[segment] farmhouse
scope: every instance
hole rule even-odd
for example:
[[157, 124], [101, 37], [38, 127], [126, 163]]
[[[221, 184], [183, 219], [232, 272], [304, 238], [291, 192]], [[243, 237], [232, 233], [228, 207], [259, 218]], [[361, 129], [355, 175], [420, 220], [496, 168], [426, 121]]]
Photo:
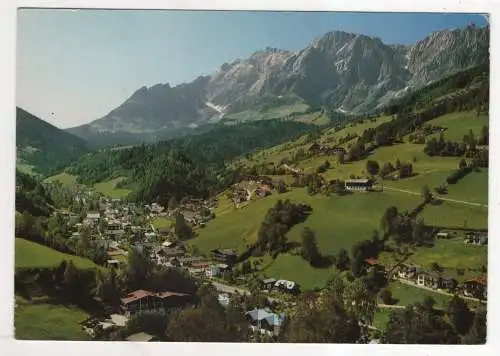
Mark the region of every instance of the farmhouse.
[[209, 277], [216, 277], [221, 275], [227, 271], [231, 271], [231, 267], [229, 265], [225, 264], [217, 264], [219, 265], [214, 265], [209, 268], [206, 272], [206, 275]]
[[265, 197], [271, 194], [271, 191], [269, 186], [267, 185], [263, 185], [255, 190], [256, 197], [257, 196], [261, 198]]
[[453, 279], [455, 278], [447, 277], [443, 277], [441, 282], [442, 286], [442, 288], [446, 289], [450, 291], [454, 291], [456, 288], [458, 284], [457, 280]]
[[487, 279], [483, 276], [479, 276], [464, 283], [464, 287], [463, 294], [468, 297], [472, 297], [482, 299], [487, 299]]
[[464, 240], [464, 244], [480, 245], [484, 246], [488, 244], [488, 238], [487, 234], [483, 233], [484, 234], [468, 232]]
[[433, 273], [421, 272], [420, 272], [417, 277], [417, 284], [421, 286], [424, 286], [429, 288], [436, 289], [440, 288], [442, 284], [442, 278], [438, 275]]
[[143, 290], [136, 290], [136, 291], [129, 293], [126, 297], [121, 299], [121, 308], [127, 318], [135, 314], [143, 312], [151, 312], [153, 311], [162, 312], [169, 308], [181, 307], [185, 305], [189, 302], [190, 298], [188, 294], [165, 291], [156, 293], [154, 292]]
[[397, 270], [397, 277], [405, 279], [413, 279], [417, 277], [417, 275], [420, 271], [420, 267], [415, 265], [402, 264]]
[[229, 265], [234, 265], [236, 262], [237, 256], [236, 252], [232, 249], [215, 249], [210, 251], [214, 259]]
[[370, 191], [373, 185], [373, 181], [369, 179], [365, 178], [366, 179], [350, 179], [345, 181], [345, 189], [349, 191]]

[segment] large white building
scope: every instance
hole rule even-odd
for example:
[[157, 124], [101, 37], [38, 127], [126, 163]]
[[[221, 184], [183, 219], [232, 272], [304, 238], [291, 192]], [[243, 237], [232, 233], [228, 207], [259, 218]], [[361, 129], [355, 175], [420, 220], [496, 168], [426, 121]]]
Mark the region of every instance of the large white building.
[[372, 180], [365, 178], [367, 179], [350, 179], [345, 181], [345, 189], [349, 191], [367, 191], [371, 189], [373, 184]]

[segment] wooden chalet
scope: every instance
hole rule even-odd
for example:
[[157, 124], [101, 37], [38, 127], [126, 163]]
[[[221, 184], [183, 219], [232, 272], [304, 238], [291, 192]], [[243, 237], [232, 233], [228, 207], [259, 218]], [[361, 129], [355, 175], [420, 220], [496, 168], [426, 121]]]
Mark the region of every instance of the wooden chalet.
[[164, 312], [166, 309], [182, 307], [189, 303], [191, 298], [188, 294], [165, 291], [163, 292], [153, 292], [142, 289], [129, 293], [126, 297], [121, 299], [121, 308], [125, 316], [129, 318], [133, 315], [143, 312]]

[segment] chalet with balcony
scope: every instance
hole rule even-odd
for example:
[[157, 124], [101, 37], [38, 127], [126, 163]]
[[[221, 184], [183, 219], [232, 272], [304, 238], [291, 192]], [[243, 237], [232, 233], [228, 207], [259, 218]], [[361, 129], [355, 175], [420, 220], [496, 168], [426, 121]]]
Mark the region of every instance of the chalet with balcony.
[[470, 297], [481, 299], [487, 299], [487, 280], [485, 276], [479, 276], [475, 278], [468, 281], [464, 282], [464, 286], [463, 293], [465, 296]]
[[236, 262], [237, 258], [237, 254], [235, 250], [231, 249], [215, 249], [210, 251], [213, 259], [229, 265], [234, 265]]
[[187, 294], [167, 291], [159, 292], [153, 292], [141, 289], [129, 293], [126, 297], [121, 299], [121, 308], [125, 316], [129, 318], [133, 315], [143, 312], [163, 312], [171, 308], [180, 308], [185, 306], [191, 302], [191, 296]]

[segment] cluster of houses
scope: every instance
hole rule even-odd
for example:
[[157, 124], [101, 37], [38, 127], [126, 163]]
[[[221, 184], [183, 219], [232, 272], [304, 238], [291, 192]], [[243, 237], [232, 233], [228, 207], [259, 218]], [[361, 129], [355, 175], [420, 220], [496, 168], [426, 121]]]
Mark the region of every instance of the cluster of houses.
[[[465, 233], [465, 236], [463, 241], [465, 245], [471, 245], [484, 246], [488, 245], [488, 236], [487, 232], [476, 232], [470, 231]], [[436, 234], [436, 238], [439, 239], [447, 239], [451, 238], [451, 235], [447, 232], [440, 232]]]
[[460, 292], [465, 296], [480, 299], [487, 299], [487, 281], [485, 277], [478, 277], [465, 282], [461, 286], [456, 279], [444, 276], [434, 272], [429, 272], [421, 270], [420, 266], [407, 264], [402, 264], [394, 271], [396, 272], [394, 276], [397, 278], [406, 280], [414, 283], [419, 286], [436, 289], [446, 290], [450, 292]]
[[258, 182], [250, 181], [249, 185], [253, 184], [257, 184], [257, 187], [252, 191], [248, 190], [250, 189], [240, 187], [238, 184], [235, 184], [232, 189], [232, 199], [235, 204], [239, 204], [250, 200], [253, 195], [259, 198], [263, 198], [267, 196], [272, 194], [272, 189], [274, 188], [274, 184], [271, 182], [265, 182], [256, 181]]
[[206, 200], [200, 199], [190, 199], [179, 203], [178, 207], [172, 210], [169, 209], [164, 215], [173, 218], [178, 214], [182, 214], [186, 222], [190, 223], [194, 226], [198, 226], [203, 227], [209, 221], [214, 218], [213, 211], [217, 204], [217, 200], [215, 199]]
[[325, 144], [318, 143], [314, 143], [309, 147], [308, 152], [312, 155], [335, 155], [341, 153], [345, 154], [346, 152], [344, 148], [340, 147], [332, 147]]

